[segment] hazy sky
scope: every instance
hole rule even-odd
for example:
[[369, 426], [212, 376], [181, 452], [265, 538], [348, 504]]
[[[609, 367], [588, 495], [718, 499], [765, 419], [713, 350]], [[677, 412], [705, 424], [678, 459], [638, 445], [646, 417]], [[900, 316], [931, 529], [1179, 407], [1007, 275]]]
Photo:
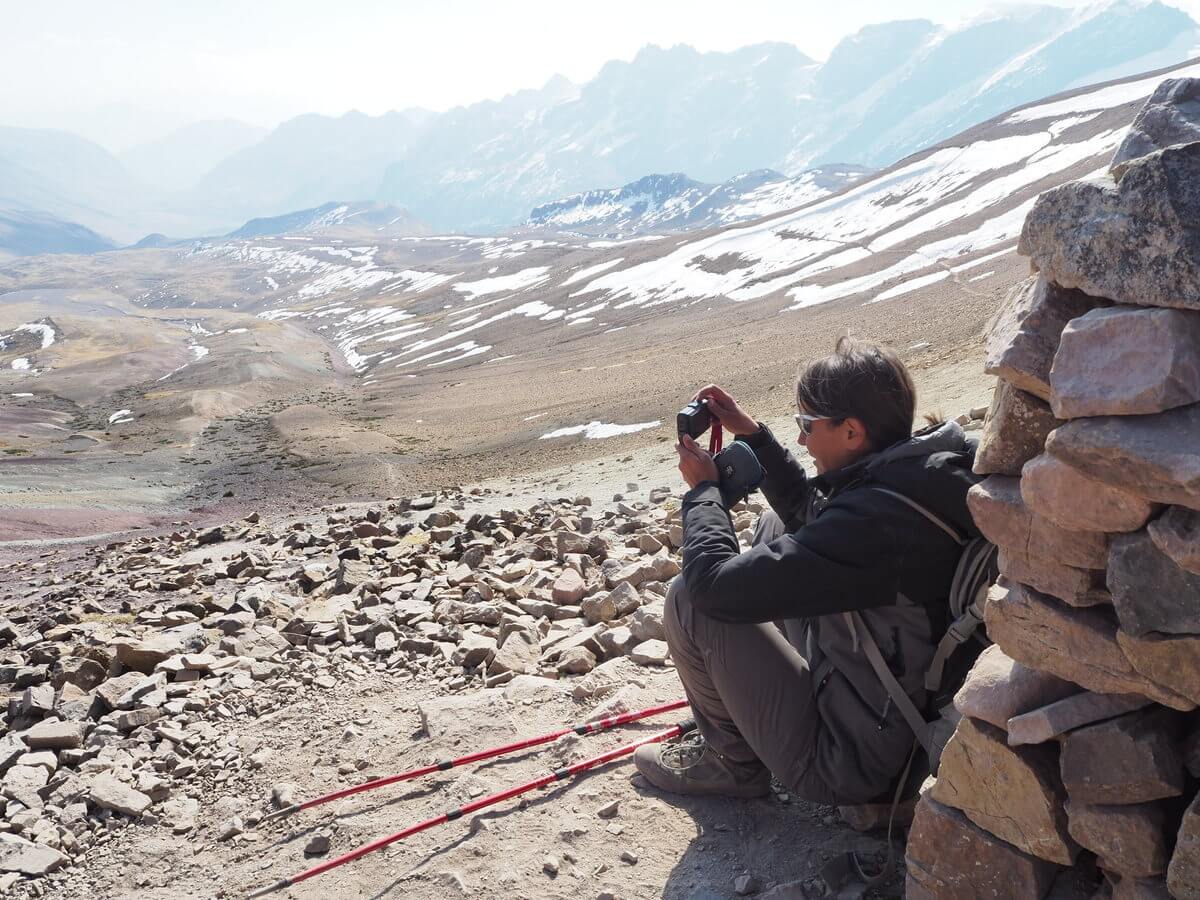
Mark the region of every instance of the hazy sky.
[[[765, 40], [790, 41], [815, 58], [823, 58], [840, 38], [871, 22], [922, 17], [949, 24], [998, 6], [981, 0], [843, 0], [837, 3], [790, 0], [442, 0], [430, 3], [407, 0], [205, 0], [200, 4], [175, 0], [56, 0], [46, 3], [0, 0], [0, 124], [74, 129], [117, 149], [197, 119], [231, 117], [268, 127], [301, 111], [338, 114], [354, 108], [374, 114], [415, 105], [439, 110], [540, 85], [557, 72], [577, 82], [590, 79], [607, 59], [629, 59], [646, 43], [688, 43], [702, 50], [725, 50]], [[1200, 0], [1170, 0], [1199, 19]], [[1082, 0], [1049, 0], [1058, 6], [1082, 6]]]

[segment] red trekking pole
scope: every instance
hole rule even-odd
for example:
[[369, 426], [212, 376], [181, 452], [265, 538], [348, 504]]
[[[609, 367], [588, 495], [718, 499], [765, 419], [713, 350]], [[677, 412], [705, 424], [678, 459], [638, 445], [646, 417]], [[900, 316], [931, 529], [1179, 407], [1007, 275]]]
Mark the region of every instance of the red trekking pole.
[[640, 711], [624, 713], [588, 723], [582, 723], [537, 737], [524, 740], [488, 750], [479, 751], [453, 759], [442, 760], [432, 764], [397, 774], [378, 778], [274, 811], [266, 815], [260, 820], [260, 824], [355, 794], [493, 758], [548, 743], [572, 733], [582, 736], [595, 733], [681, 708], [687, 705], [686, 698], [653, 707]]
[[493, 794], [364, 845], [341, 856], [318, 865], [296, 875], [250, 893], [246, 900], [265, 896], [316, 876], [437, 825], [457, 819], [487, 807], [571, 777], [633, 753], [640, 746], [663, 741], [691, 729], [694, 724], [690, 719], [677, 725], [592, 758], [557, 770], [536, 780]]

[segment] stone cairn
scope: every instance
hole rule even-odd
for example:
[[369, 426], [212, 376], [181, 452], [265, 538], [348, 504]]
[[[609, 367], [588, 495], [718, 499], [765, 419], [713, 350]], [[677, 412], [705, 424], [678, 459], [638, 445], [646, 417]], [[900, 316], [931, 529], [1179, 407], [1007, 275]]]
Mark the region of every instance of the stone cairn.
[[988, 328], [986, 366], [998, 379], [975, 470], [988, 476], [968, 497], [972, 513], [984, 534], [999, 546], [1002, 577], [989, 593], [985, 613], [990, 645], [954, 700], [961, 720], [918, 804], [907, 850], [908, 897], [1021, 897], [1200, 898], [1200, 578], [1200, 80], [1165, 80], [1138, 115], [1107, 172], [1042, 193], [1026, 219], [1018, 250], [1030, 258], [1035, 276], [1015, 288]]

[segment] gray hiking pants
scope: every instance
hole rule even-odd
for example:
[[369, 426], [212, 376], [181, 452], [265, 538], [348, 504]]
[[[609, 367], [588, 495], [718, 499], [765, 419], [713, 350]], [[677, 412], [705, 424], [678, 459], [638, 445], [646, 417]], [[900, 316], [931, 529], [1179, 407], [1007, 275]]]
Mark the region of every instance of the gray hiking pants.
[[[799, 620], [759, 624], [734, 624], [719, 622], [693, 608], [682, 575], [672, 581], [666, 601], [664, 621], [668, 644], [699, 730], [713, 750], [733, 762], [762, 761], [772, 773], [800, 797], [815, 802], [836, 803], [828, 786], [812, 772], [819, 722], [812, 673], [799, 647], [803, 647], [802, 624]], [[769, 542], [783, 533], [783, 523], [769, 510], [761, 516], [752, 543]]]

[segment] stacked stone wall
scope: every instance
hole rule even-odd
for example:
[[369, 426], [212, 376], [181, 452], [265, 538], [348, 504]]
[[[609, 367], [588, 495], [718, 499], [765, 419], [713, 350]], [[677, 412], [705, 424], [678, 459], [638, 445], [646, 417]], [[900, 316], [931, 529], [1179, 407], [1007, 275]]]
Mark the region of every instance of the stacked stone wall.
[[988, 476], [968, 497], [978, 527], [1000, 548], [1001, 579], [989, 592], [984, 616], [991, 641], [954, 701], [961, 720], [918, 804], [907, 847], [908, 897], [1035, 897], [1200, 898], [1200, 461], [1200, 80], [1164, 81], [1137, 118], [1107, 172], [1048, 191], [1037, 200], [1025, 223], [1018, 251], [1031, 259], [1032, 278], [1015, 288], [988, 328], [986, 366], [999, 379], [983, 432], [975, 470]]

